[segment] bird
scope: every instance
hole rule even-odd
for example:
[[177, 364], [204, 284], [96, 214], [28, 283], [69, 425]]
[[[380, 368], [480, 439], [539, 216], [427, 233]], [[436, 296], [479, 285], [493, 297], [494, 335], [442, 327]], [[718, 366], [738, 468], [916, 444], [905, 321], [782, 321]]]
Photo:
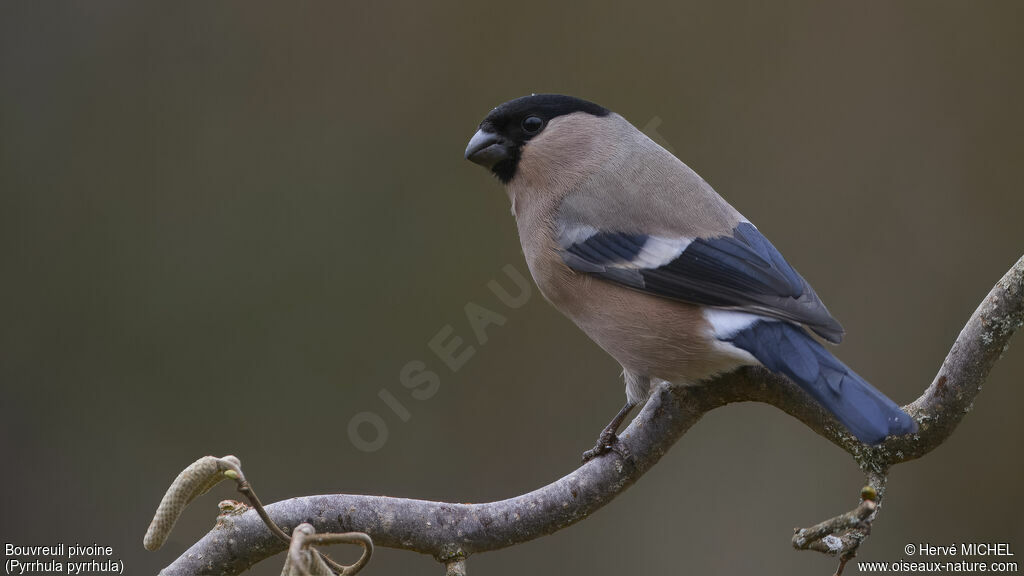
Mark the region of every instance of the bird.
[[863, 444], [877, 445], [887, 437], [915, 433], [918, 425], [906, 412], [834, 356], [812, 333], [833, 345], [842, 341], [844, 330], [811, 287], [759, 230], [689, 167], [618, 114], [593, 102], [560, 94], [532, 94], [502, 103], [487, 114], [465, 148], [465, 158], [489, 170], [505, 186], [529, 270], [542, 295], [621, 365], [627, 401], [584, 456], [584, 462], [614, 449], [619, 428], [634, 408], [646, 402], [655, 387], [663, 382], [678, 386], [697, 385], [743, 366], [760, 365], [795, 382]]

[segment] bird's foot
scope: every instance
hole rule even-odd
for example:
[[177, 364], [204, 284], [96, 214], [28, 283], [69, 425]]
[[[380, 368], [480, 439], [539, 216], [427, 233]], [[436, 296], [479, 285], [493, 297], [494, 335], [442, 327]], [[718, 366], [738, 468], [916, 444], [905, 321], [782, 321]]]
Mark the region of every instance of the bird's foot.
[[605, 429], [599, 436], [595, 446], [591, 449], [584, 452], [582, 456], [582, 462], [586, 463], [595, 458], [611, 451], [617, 452], [624, 458], [628, 458], [629, 456], [625, 448], [614, 431]]

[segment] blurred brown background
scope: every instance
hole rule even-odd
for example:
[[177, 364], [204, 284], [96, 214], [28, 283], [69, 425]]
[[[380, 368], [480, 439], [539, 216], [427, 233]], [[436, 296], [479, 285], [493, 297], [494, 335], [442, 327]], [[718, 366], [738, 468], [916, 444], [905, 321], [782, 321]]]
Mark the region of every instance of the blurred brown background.
[[[225, 484], [190, 507], [163, 551], [144, 553], [141, 537], [167, 483], [201, 454], [238, 454], [264, 501], [339, 490], [471, 502], [518, 495], [568, 473], [624, 398], [617, 365], [538, 296], [520, 310], [504, 310], [485, 286], [508, 263], [525, 270], [507, 200], [496, 180], [461, 158], [466, 141], [491, 106], [531, 92], [565, 92], [602, 103], [642, 126], [657, 118], [662, 139], [759, 227], [809, 280], [849, 332], [837, 354], [897, 401], [910, 401], [929, 383], [958, 331], [990, 287], [1024, 251], [1020, 166], [1024, 145], [1024, 10], [1017, 2], [685, 3], [650, 4], [454, 3], [4, 3], [0, 12], [0, 379], [3, 400], [0, 540], [22, 544], [93, 542], [113, 546], [131, 574], [153, 574], [207, 531], [219, 500], [236, 496]], [[849, 457], [774, 408], [739, 404], [709, 414], [640, 483], [589, 520], [539, 541], [470, 559], [471, 574], [571, 573], [830, 574], [834, 560], [789, 548], [790, 530], [852, 507], [863, 479]], [[900, 561], [905, 543], [1010, 542], [1019, 559], [1024, 551], [1023, 347], [1019, 336], [960, 429], [937, 453], [894, 470], [883, 514], [859, 559]], [[456, 374], [429, 352], [427, 342], [445, 325], [472, 341], [462, 308], [472, 300], [509, 318]], [[382, 416], [390, 435], [377, 452], [359, 451], [348, 439], [347, 422], [363, 410]], [[366, 574], [440, 574], [432, 560], [407, 552], [380, 550]], [[399, 369], [420, 359], [441, 376], [441, 390], [427, 401], [414, 400], [398, 381]], [[377, 395], [386, 388], [412, 415], [403, 423]], [[278, 574], [277, 558], [252, 573]]]

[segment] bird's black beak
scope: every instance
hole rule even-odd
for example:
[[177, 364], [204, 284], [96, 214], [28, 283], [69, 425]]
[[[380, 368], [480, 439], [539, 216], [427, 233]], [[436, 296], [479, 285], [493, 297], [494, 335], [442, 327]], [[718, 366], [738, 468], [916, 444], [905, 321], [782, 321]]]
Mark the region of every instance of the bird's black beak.
[[474, 135], [468, 143], [465, 153], [465, 158], [475, 163], [490, 169], [503, 160], [508, 159], [511, 154], [508, 143], [497, 134], [480, 129]]

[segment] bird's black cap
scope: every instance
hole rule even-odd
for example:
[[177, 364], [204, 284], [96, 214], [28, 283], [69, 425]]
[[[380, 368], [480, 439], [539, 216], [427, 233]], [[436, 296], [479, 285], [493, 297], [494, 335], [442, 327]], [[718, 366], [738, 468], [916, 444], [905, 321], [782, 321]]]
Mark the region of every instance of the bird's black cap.
[[582, 112], [601, 117], [611, 114], [609, 110], [597, 104], [575, 97], [557, 94], [535, 94], [514, 99], [506, 102], [493, 109], [481, 123], [479, 128], [491, 128], [491, 131], [500, 132], [509, 125], [518, 126], [523, 119], [534, 114], [547, 122], [556, 117], [577, 112]]

